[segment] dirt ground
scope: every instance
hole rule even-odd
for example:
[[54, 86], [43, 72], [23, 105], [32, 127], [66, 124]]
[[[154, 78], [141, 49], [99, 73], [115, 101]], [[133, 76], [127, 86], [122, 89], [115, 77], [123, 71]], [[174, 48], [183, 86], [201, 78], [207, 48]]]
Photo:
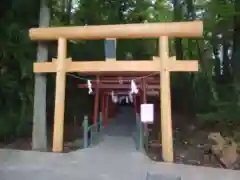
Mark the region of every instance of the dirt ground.
[[[82, 134], [82, 129], [80, 125], [69, 124], [65, 124], [64, 131], [64, 153], [68, 153], [68, 152], [76, 150], [76, 147], [67, 146], [67, 145], [65, 147], [65, 144], [69, 144], [71, 142], [72, 142], [77, 139], [81, 138]], [[32, 141], [31, 137], [27, 138], [20, 138], [13, 140], [15, 141], [7, 142], [0, 142], [0, 148], [16, 149], [21, 150], [32, 150]], [[49, 128], [47, 133], [48, 139], [48, 151], [51, 152], [52, 142], [52, 128]]]
[[[177, 122], [173, 125], [174, 139], [174, 159], [175, 163], [188, 164], [202, 166], [212, 167], [225, 168], [221, 163], [217, 157], [210, 153], [206, 151], [208, 147], [211, 147], [211, 143], [208, 139], [208, 135], [213, 132], [221, 132], [221, 134], [232, 136], [234, 133], [229, 134], [228, 130], [225, 125], [225, 127], [217, 125], [215, 126], [209, 124], [208, 126], [197, 124], [189, 124], [183, 120], [185, 118], [174, 117]], [[162, 161], [161, 149], [160, 140], [161, 134], [157, 134], [158, 138], [157, 140], [156, 134], [154, 138], [149, 137], [150, 141], [152, 141], [152, 145], [148, 149], [147, 153], [150, 158], [155, 161]], [[238, 137], [235, 136], [234, 138], [239, 144], [240, 140], [240, 135], [239, 137], [240, 130], [240, 126], [230, 130], [232, 132], [237, 132], [234, 134], [238, 134]], [[239, 157], [237, 163], [230, 169], [240, 170], [240, 157]], [[239, 151], [238, 156], [240, 156]]]
[[[189, 137], [183, 138], [176, 138], [174, 141], [174, 153], [175, 157], [174, 158], [176, 163], [187, 164], [203, 166], [216, 167], [221, 167], [221, 164], [214, 158], [213, 158], [209, 155], [205, 154], [204, 145], [206, 145], [204, 138], [205, 136], [207, 140], [207, 133], [205, 132], [198, 132], [190, 138]], [[162, 154], [161, 156], [162, 149], [160, 144], [154, 143], [156, 144], [151, 147], [150, 147], [148, 151], [148, 155], [152, 160], [157, 161], [162, 161]], [[177, 135], [182, 136], [178, 132], [174, 135]]]

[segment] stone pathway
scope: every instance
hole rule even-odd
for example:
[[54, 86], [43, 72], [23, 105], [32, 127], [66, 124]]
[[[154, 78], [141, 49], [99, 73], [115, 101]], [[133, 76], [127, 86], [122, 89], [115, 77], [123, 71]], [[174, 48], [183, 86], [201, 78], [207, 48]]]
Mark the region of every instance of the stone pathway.
[[121, 114], [117, 117], [116, 121], [112, 121], [106, 130], [101, 143], [91, 148], [80, 150], [66, 154], [58, 153], [47, 153], [28, 151], [22, 151], [2, 149], [0, 151], [0, 180], [82, 180], [146, 180], [147, 174], [160, 174], [166, 176], [180, 177], [184, 180], [238, 180], [240, 176], [240, 172], [238, 171], [218, 169], [216, 168], [198, 167], [185, 165], [165, 163], [159, 163], [153, 162], [143, 154], [136, 151], [135, 144], [132, 135], [134, 128], [134, 119], [131, 117], [134, 115], [129, 109], [125, 108]]

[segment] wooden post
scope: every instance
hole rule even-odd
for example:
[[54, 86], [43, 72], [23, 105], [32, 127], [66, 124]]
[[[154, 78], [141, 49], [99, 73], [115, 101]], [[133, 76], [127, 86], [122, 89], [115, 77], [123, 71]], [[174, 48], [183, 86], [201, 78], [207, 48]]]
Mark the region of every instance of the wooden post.
[[89, 143], [88, 142], [88, 116], [85, 115], [84, 117], [83, 126], [84, 134], [83, 132], [84, 136], [84, 148], [87, 148]]
[[101, 107], [102, 117], [104, 128], [106, 123], [105, 109], [105, 97], [104, 93], [102, 93], [101, 98]]
[[[99, 110], [99, 77], [97, 77], [97, 83], [96, 81], [97, 84], [95, 97], [94, 104], [94, 109], [93, 120], [93, 124], [96, 124], [97, 123], [99, 112], [98, 114]], [[93, 129], [96, 130], [97, 132], [97, 129]]]
[[106, 61], [116, 61], [116, 39], [107, 38], [105, 41], [105, 57]]
[[105, 119], [105, 127], [106, 127], [108, 123], [109, 109], [109, 95], [106, 95], [105, 102], [105, 113], [104, 111], [105, 117], [104, 115]]
[[139, 145], [139, 151], [143, 151], [144, 149], [144, 138], [143, 134], [144, 136], [143, 128], [144, 128], [140, 118], [140, 114], [137, 114], [137, 128], [139, 128], [139, 135], [138, 133], [139, 137], [139, 143], [138, 141]]
[[159, 49], [160, 53], [160, 59], [161, 57], [160, 64], [161, 62], [160, 71], [160, 94], [161, 108], [160, 107], [161, 114], [161, 128], [162, 148], [162, 156], [164, 161], [169, 162], [173, 162], [173, 140], [172, 129], [171, 108], [171, 104], [170, 85], [170, 81], [169, 62], [170, 62], [169, 58], [169, 54], [168, 37], [163, 35], [160, 39]]
[[103, 113], [101, 112], [99, 112], [99, 123], [96, 124], [98, 125], [96, 125], [98, 129], [98, 132], [101, 132], [103, 128]]
[[[115, 38], [106, 38], [104, 43], [105, 47], [104, 46], [105, 52], [105, 60], [108, 61], [116, 61], [116, 42], [117, 42]], [[110, 105], [110, 111], [109, 108], [109, 96], [106, 96], [105, 108], [103, 112], [105, 114], [104, 119], [105, 117], [105, 122], [108, 123], [107, 120], [108, 122], [109, 113], [111, 117], [114, 109], [114, 104], [111, 102], [112, 105]], [[105, 125], [106, 127], [106, 124]]]
[[142, 79], [142, 94], [143, 92], [142, 97], [142, 102], [143, 104], [147, 103], [147, 87], [146, 80], [144, 79]]
[[135, 94], [136, 107], [136, 112], [139, 113], [140, 113], [140, 96], [142, 95], [136, 96]]
[[137, 100], [136, 102], [137, 98], [136, 100], [137, 96], [135, 95], [133, 95], [133, 104], [135, 112], [135, 114], [138, 112], [137, 107]]
[[56, 82], [55, 104], [54, 120], [53, 145], [52, 151], [55, 152], [62, 152], [63, 148], [64, 120], [64, 116], [65, 96], [65, 84], [66, 78], [65, 71], [65, 67], [67, 51], [67, 40], [63, 38], [59, 38], [58, 43], [58, 56], [56, 62], [57, 69]]
[[[142, 81], [142, 103], [145, 104], [147, 103], [147, 88], [146, 79], [143, 78]], [[143, 127], [144, 133], [143, 131], [144, 136], [144, 140], [146, 138], [148, 131], [148, 125], [145, 123], [143, 123]]]
[[116, 110], [116, 104], [111, 101], [113, 100], [110, 100], [109, 111], [109, 117], [112, 119]]

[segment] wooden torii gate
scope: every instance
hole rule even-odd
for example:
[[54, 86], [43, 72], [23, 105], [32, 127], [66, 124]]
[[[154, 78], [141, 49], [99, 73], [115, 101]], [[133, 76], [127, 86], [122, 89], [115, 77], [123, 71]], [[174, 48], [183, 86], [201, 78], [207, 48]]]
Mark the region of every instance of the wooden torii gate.
[[[169, 57], [169, 44], [168, 46], [169, 37], [198, 37], [202, 35], [203, 31], [203, 25], [202, 21], [194, 21], [190, 22], [153, 23], [137, 24], [109, 25], [75, 27], [61, 27], [39, 28], [33, 28], [29, 30], [29, 35], [32, 40], [58, 40], [58, 45], [57, 58], [50, 62], [40, 62], [34, 63], [34, 73], [56, 73], [56, 87], [55, 102], [54, 121], [53, 144], [52, 152], [62, 152], [63, 148], [64, 107], [65, 105], [65, 90], [66, 72], [79, 72], [86, 75], [105, 75], [122, 74], [120, 73], [138, 74], [142, 73], [147, 74], [155, 73], [159, 72], [160, 74], [161, 126], [162, 138], [162, 154], [164, 161], [173, 162], [173, 142], [171, 113], [170, 80], [170, 71], [176, 71], [189, 72], [198, 71], [198, 60], [192, 60], [188, 61], [184, 60], [178, 61], [173, 57]], [[67, 39], [98, 39], [117, 38], [155, 38], [159, 38], [159, 57], [153, 57], [153, 60], [146, 60], [140, 61], [136, 60], [126, 61], [122, 60], [114, 61], [72, 61], [71, 58], [67, 58]]]

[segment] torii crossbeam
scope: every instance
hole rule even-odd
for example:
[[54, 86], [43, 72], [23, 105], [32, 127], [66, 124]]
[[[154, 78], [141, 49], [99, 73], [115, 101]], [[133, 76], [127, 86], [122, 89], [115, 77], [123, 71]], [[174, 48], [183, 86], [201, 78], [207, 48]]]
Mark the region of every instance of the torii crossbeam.
[[[30, 38], [33, 40], [58, 40], [58, 53], [57, 58], [51, 62], [42, 62], [34, 63], [34, 73], [56, 73], [56, 86], [55, 103], [54, 122], [53, 145], [53, 152], [61, 152], [63, 149], [63, 137], [64, 115], [65, 93], [65, 81], [67, 72], [79, 72], [86, 75], [110, 75], [133, 74], [160, 73], [160, 83], [161, 117], [162, 145], [162, 154], [164, 161], [173, 162], [173, 146], [172, 129], [170, 91], [170, 72], [174, 71], [187, 72], [198, 71], [198, 64], [197, 60], [185, 61], [181, 60], [181, 61], [176, 60], [175, 57], [169, 57], [169, 49], [168, 45], [169, 37], [197, 37], [202, 35], [203, 29], [203, 23], [200, 21], [194, 21], [190, 22], [158, 23], [135, 24], [117, 25], [85, 26], [87, 27], [66, 27], [44, 28], [36, 28], [30, 29]], [[154, 57], [153, 60], [137, 61], [84, 61], [78, 62], [66, 57], [67, 45], [67, 39], [96, 39], [119, 38], [156, 38], [160, 38], [159, 51], [160, 52], [159, 57]]]

